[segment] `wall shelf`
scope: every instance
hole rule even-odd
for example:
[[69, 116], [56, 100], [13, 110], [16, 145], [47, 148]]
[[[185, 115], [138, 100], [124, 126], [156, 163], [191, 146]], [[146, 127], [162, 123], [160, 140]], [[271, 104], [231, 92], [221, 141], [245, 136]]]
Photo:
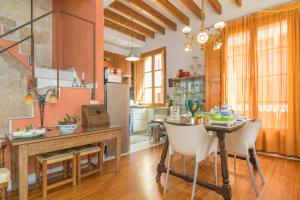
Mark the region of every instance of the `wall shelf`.
[[175, 82], [178, 82], [184, 80], [192, 80], [196, 79], [205, 78], [205, 76], [203, 75], [193, 75], [186, 77], [181, 77], [171, 78], [169, 79]]

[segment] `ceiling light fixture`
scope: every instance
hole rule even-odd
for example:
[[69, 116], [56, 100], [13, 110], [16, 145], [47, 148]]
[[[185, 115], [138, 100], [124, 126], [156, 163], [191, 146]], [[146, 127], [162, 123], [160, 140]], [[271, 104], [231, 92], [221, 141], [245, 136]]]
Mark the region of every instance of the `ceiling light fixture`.
[[133, 62], [138, 61], [140, 60], [139, 56], [136, 56], [138, 55], [134, 52], [133, 41], [133, 18], [131, 19], [132, 27], [132, 31], [131, 29], [132, 35], [132, 46], [129, 54], [126, 58], [127, 61], [129, 61]]
[[190, 34], [192, 30], [190, 26], [185, 26], [182, 30], [183, 33], [186, 37], [188, 41], [184, 44], [184, 47], [185, 51], [189, 51], [192, 49], [192, 45], [195, 43], [199, 43], [201, 46], [201, 50], [204, 50], [204, 45], [209, 41], [213, 42], [213, 50], [220, 49], [220, 48], [222, 44], [221, 37], [220, 35], [221, 31], [225, 26], [225, 22], [222, 21], [215, 23], [213, 27], [207, 28], [205, 26], [205, 13], [204, 0], [202, 0], [202, 14], [201, 12], [202, 17], [202, 21], [201, 28], [200, 32], [196, 35], [197, 34], [193, 34], [191, 37]]

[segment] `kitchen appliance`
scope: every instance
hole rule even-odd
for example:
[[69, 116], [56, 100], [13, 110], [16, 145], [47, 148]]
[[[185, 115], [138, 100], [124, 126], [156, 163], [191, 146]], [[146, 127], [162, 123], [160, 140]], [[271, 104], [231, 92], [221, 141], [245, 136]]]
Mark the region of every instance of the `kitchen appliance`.
[[[110, 119], [110, 124], [115, 125], [120, 125], [121, 127], [121, 153], [125, 153], [129, 151], [129, 134], [128, 130], [129, 122], [129, 88], [127, 84], [113, 83], [106, 82], [105, 84], [106, 108], [107, 111]], [[109, 158], [115, 155], [115, 141], [108, 141], [107, 144], [106, 154]]]

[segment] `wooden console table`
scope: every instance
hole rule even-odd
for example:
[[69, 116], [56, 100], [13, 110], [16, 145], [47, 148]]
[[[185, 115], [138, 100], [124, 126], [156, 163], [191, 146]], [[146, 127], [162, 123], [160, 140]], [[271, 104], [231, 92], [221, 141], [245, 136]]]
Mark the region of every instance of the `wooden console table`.
[[43, 136], [29, 139], [14, 139], [10, 134], [6, 135], [8, 143], [12, 149], [11, 156], [12, 165], [11, 169], [12, 177], [12, 184], [13, 190], [19, 188], [19, 199], [24, 200], [28, 200], [28, 157], [40, 154], [64, 149], [90, 144], [102, 142], [108, 140], [116, 140], [116, 172], [119, 172], [120, 157], [121, 149], [121, 129], [119, 126], [110, 125], [94, 128], [87, 128], [79, 127], [74, 133], [70, 134], [60, 134], [58, 130], [54, 128]]

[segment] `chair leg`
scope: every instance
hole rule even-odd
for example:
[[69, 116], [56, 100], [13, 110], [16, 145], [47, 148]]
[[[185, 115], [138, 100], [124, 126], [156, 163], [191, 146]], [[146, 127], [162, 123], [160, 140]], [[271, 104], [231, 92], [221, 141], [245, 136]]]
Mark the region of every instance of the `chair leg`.
[[76, 177], [78, 176], [76, 176], [77, 170], [76, 156], [74, 153], [74, 156], [72, 160], [73, 161], [72, 164], [72, 174], [73, 182], [73, 186], [76, 186], [77, 181]]
[[68, 176], [67, 172], [68, 173], [67, 161], [63, 161], [63, 168], [64, 178], [67, 178]]
[[198, 175], [198, 168], [199, 164], [197, 161], [195, 164], [195, 168], [194, 177], [193, 184], [192, 193], [191, 200], [194, 200], [194, 196], [196, 185], [196, 183]]
[[218, 172], [217, 165], [217, 152], [218, 151], [214, 152], [214, 184], [217, 185], [217, 181], [218, 177], [217, 172]]
[[261, 170], [261, 168], [257, 158], [257, 155], [255, 147], [253, 149], [254, 154], [254, 158], [258, 169], [258, 172], [260, 176], [261, 181], [263, 185], [265, 184], [265, 180]]
[[36, 164], [35, 168], [36, 166], [35, 171], [36, 169], [36, 185], [38, 186], [40, 183], [40, 177], [41, 167], [40, 163], [36, 158], [35, 164]]
[[186, 175], [186, 160], [184, 154], [182, 158], [183, 160], [183, 174]]
[[88, 170], [91, 170], [92, 166], [91, 168], [91, 158], [92, 156], [90, 154], [86, 157], [88, 157]]
[[100, 174], [101, 174], [103, 170], [103, 166], [104, 152], [104, 147], [103, 142], [101, 142], [99, 143], [100, 149], [99, 156], [98, 160], [99, 158], [99, 166]]
[[81, 155], [79, 154], [77, 154], [77, 183], [78, 185], [81, 184]]
[[236, 174], [236, 153], [234, 151], [234, 174]]
[[43, 198], [46, 198], [47, 196], [47, 186], [48, 188], [47, 182], [47, 178], [48, 180], [47, 175], [47, 161], [43, 161], [42, 166], [42, 179], [43, 181], [42, 186], [43, 194]]
[[171, 166], [173, 158], [173, 155], [169, 155], [168, 166], [167, 167], [167, 171], [165, 183], [164, 188], [164, 194], [166, 194], [168, 181], [169, 175], [169, 173]]
[[251, 165], [249, 156], [247, 156], [246, 159], [248, 169], [250, 174], [250, 179], [251, 177], [252, 184], [255, 190], [256, 196], [259, 196], [259, 191], [256, 185], [256, 182], [255, 177], [253, 171], [252, 165]]

